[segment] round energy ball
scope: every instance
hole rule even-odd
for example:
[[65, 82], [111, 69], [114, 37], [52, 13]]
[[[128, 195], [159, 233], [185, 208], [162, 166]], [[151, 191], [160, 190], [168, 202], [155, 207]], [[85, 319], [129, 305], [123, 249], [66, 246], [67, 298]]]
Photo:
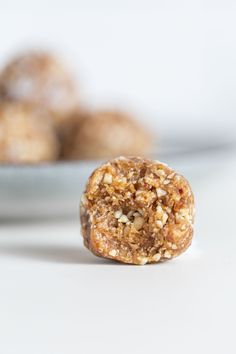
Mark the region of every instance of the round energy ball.
[[36, 163], [55, 160], [58, 156], [59, 150], [59, 146], [57, 138], [51, 125], [47, 112], [38, 107], [24, 103], [8, 103], [0, 103], [0, 163]]
[[66, 156], [68, 155], [71, 149], [72, 143], [79, 128], [81, 124], [82, 120], [86, 119], [90, 116], [89, 115], [86, 111], [77, 108], [77, 109], [73, 111], [70, 115], [67, 116], [67, 120], [63, 121], [58, 127], [57, 131], [59, 139], [61, 143], [61, 155], [62, 159], [70, 159], [70, 158]]
[[189, 185], [185, 178], [180, 175], [163, 163], [137, 157], [121, 157], [107, 163], [96, 169], [90, 177], [81, 200], [80, 213], [84, 245], [96, 255], [125, 263], [142, 265], [148, 263], [155, 263], [173, 258], [181, 254], [190, 246], [193, 234], [194, 202], [193, 194]]
[[62, 150], [63, 158], [72, 160], [81, 159], [94, 159], [114, 157], [118, 155], [144, 155], [150, 148], [152, 139], [147, 131], [129, 116], [125, 113], [113, 111], [96, 111], [98, 112], [78, 114], [78, 115], [71, 124], [71, 128], [65, 137]]
[[52, 112], [56, 123], [66, 119], [68, 113], [74, 110], [77, 105], [77, 101], [75, 85], [72, 77], [67, 69], [56, 57], [44, 52], [28, 52], [10, 61], [3, 70], [0, 77], [0, 94], [2, 99], [6, 99], [20, 101], [32, 102], [43, 106]]

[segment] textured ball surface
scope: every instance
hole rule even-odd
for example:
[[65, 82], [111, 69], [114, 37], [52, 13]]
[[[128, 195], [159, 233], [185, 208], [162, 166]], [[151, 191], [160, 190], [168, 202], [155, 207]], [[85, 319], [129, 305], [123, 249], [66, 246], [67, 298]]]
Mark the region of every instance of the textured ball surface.
[[109, 258], [125, 263], [136, 264], [156, 263], [178, 256], [190, 246], [193, 234], [194, 202], [193, 194], [189, 185], [185, 178], [180, 175], [163, 163], [136, 157], [125, 158], [121, 157], [113, 160], [96, 169], [89, 179], [84, 193], [81, 200], [81, 218], [82, 232], [85, 246], [98, 256]]

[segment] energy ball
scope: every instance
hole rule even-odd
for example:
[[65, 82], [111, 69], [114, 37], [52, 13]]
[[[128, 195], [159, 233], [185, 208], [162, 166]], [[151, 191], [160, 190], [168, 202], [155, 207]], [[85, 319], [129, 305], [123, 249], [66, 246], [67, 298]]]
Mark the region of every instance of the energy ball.
[[72, 76], [70, 74], [63, 64], [55, 57], [45, 52], [28, 52], [14, 59], [5, 66], [0, 77], [0, 94], [2, 99], [31, 102], [42, 105], [54, 113], [53, 117], [56, 123], [66, 119], [67, 115], [77, 106], [77, 100], [75, 86]]
[[69, 155], [71, 148], [72, 142], [74, 138], [75, 134], [79, 128], [83, 119], [88, 119], [89, 115], [86, 111], [77, 108], [77, 109], [73, 111], [69, 116], [68, 114], [67, 120], [63, 121], [60, 125], [57, 130], [58, 134], [61, 144], [61, 155], [62, 159], [70, 159], [70, 158], [66, 156]]
[[0, 103], [0, 163], [36, 163], [55, 160], [58, 156], [59, 150], [58, 140], [50, 123], [50, 119], [48, 117], [48, 113], [41, 108], [24, 103], [14, 102], [16, 103], [8, 103]]
[[72, 122], [71, 134], [67, 134], [67, 138], [64, 140], [63, 147], [63, 158], [72, 160], [81, 159], [91, 159], [108, 158], [123, 155], [144, 155], [150, 148], [152, 139], [147, 131], [129, 116], [125, 113], [113, 111], [97, 111], [97, 112], [80, 115]]
[[193, 234], [194, 202], [193, 194], [187, 180], [163, 163], [137, 157], [120, 157], [109, 162], [96, 169], [90, 177], [81, 200], [80, 213], [83, 237], [85, 246], [97, 256], [108, 258], [125, 263], [142, 265], [148, 263], [155, 263], [173, 258], [181, 254], [190, 246]]

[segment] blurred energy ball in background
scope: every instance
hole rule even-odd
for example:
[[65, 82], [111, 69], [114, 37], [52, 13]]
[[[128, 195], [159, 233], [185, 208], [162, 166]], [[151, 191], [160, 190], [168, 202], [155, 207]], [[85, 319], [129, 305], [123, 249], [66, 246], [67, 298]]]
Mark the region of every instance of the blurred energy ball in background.
[[128, 114], [120, 111], [104, 110], [100, 110], [100, 111], [77, 113], [71, 121], [67, 123], [66, 132], [62, 141], [62, 155], [63, 159], [73, 160], [84, 159], [100, 159], [124, 155], [133, 156], [137, 155], [142, 156], [153, 151], [154, 147], [153, 142], [154, 139], [148, 129], [137, 122]]
[[21, 102], [0, 102], [0, 164], [35, 164], [45, 162], [54, 162], [58, 157], [60, 151], [57, 137], [52, 124], [50, 114], [43, 108], [31, 103]]
[[78, 102], [76, 86], [73, 76], [63, 64], [60, 59], [44, 51], [37, 50], [33, 51], [28, 51], [23, 54], [17, 56], [5, 65], [0, 76], [0, 99], [12, 101], [24, 101], [40, 105], [51, 111], [51, 116], [56, 125], [67, 119], [65, 118], [78, 106]]

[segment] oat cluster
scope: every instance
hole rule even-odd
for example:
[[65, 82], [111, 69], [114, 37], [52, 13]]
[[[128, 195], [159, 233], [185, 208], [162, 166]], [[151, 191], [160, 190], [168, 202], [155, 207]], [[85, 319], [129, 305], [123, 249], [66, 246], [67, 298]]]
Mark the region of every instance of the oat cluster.
[[154, 263], [175, 257], [182, 253], [190, 246], [193, 234], [194, 202], [193, 194], [189, 185], [185, 178], [180, 175], [163, 163], [136, 157], [125, 158], [121, 157], [107, 163], [96, 169], [89, 179], [84, 193], [82, 197], [80, 210], [81, 216], [82, 233], [85, 246], [98, 256], [109, 258], [125, 263], [136, 264]]

